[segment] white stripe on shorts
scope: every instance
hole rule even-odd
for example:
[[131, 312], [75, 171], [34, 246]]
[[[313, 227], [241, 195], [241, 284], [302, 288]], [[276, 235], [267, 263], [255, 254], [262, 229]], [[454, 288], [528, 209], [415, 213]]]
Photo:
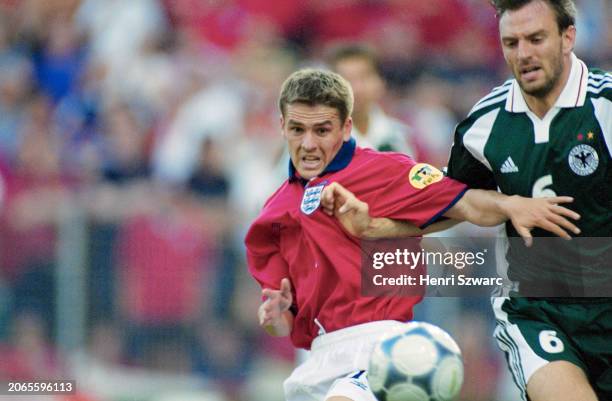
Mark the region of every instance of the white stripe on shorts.
[[507, 352], [509, 364], [515, 383], [517, 383], [521, 391], [523, 400], [527, 400], [526, 391], [527, 384], [532, 375], [541, 367], [550, 362], [542, 358], [533, 351], [524, 337], [517, 325], [510, 322], [507, 313], [502, 310], [502, 306], [505, 301], [511, 299], [508, 297], [492, 298], [493, 310], [496, 318], [497, 324], [494, 335], [501, 350]]

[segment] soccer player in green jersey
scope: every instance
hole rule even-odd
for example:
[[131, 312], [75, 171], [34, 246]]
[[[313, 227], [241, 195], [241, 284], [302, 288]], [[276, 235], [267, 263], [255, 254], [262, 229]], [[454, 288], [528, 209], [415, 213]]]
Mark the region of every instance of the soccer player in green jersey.
[[[448, 175], [475, 188], [498, 189], [505, 194], [537, 197], [563, 195], [574, 197], [573, 209], [581, 214], [581, 237], [600, 237], [596, 255], [610, 254], [612, 230], [612, 165], [609, 160], [612, 149], [612, 75], [596, 69], [590, 69], [572, 53], [576, 37], [575, 18], [576, 11], [572, 0], [495, 0], [503, 54], [515, 78], [494, 90], [475, 105], [468, 117], [457, 128], [448, 168]], [[511, 297], [493, 299], [493, 305], [498, 324], [495, 334], [499, 347], [505, 352], [515, 380], [526, 397], [533, 401], [612, 400], [612, 298], [566, 298], [572, 294], [569, 278], [559, 277], [550, 295], [560, 298]], [[533, 256], [518, 244], [512, 243], [507, 252], [508, 277], [517, 282], [519, 295], [537, 295], [552, 285], [545, 273], [559, 274], [562, 269], [546, 269], [544, 260], [559, 249], [546, 249]], [[506, 225], [507, 236], [517, 236], [511, 225]], [[612, 260], [606, 259], [603, 268], [611, 269]], [[543, 232], [534, 231], [534, 236], [545, 236]], [[567, 266], [570, 271], [582, 266]], [[582, 293], [589, 296], [587, 287]]]
[[[507, 276], [515, 282], [510, 296], [494, 298], [493, 304], [497, 322], [495, 336], [500, 348], [506, 353], [508, 364], [525, 401], [612, 401], [612, 298], [596, 297], [592, 294], [612, 296], [609, 278], [612, 274], [612, 164], [612, 74], [586, 66], [573, 52], [576, 37], [575, 18], [576, 12], [573, 0], [492, 0], [498, 14], [502, 51], [514, 77], [477, 102], [465, 120], [458, 125], [448, 166], [448, 175], [474, 188], [499, 190], [505, 194], [532, 197], [573, 196], [572, 208], [582, 216], [580, 237], [562, 247], [540, 247], [536, 253], [519, 242], [509, 241], [506, 257]], [[364, 227], [386, 227], [366, 233], [371, 238], [415, 234], [414, 227], [384, 219], [371, 219], [371, 224], [356, 220], [356, 214], [341, 221], [345, 228]], [[359, 200], [340, 197], [341, 211], [359, 211]], [[508, 238], [530, 235], [517, 232], [508, 222], [505, 232]], [[538, 237], [548, 236], [543, 230], [535, 229], [531, 235]], [[578, 263], [585, 260], [596, 260], [593, 265]], [[560, 259], [557, 254], [570, 255], [568, 259]], [[585, 249], [585, 242], [596, 244]], [[535, 244], [547, 241], [540, 237]], [[558, 265], [551, 267], [551, 259]]]
[[[581, 237], [591, 237], [598, 247], [589, 250], [605, 262], [593, 267], [593, 279], [605, 268], [609, 278], [612, 261], [604, 257], [612, 248], [612, 167], [610, 154], [612, 150], [612, 74], [589, 68], [572, 53], [576, 37], [575, 18], [576, 10], [572, 0], [493, 0], [498, 14], [502, 51], [514, 78], [494, 90], [475, 105], [466, 119], [457, 127], [448, 167], [448, 175], [475, 188], [498, 189], [505, 194], [537, 197], [562, 195], [575, 197], [572, 208], [581, 215]], [[517, 283], [518, 296], [492, 299], [498, 325], [494, 334], [499, 346], [506, 354], [511, 371], [525, 398], [534, 401], [612, 400], [612, 298], [589, 298], [591, 288], [582, 288], [582, 298], [577, 298], [572, 288], [574, 274], [585, 278], [584, 266], [547, 266], [559, 247], [544, 248], [532, 254], [519, 243], [511, 242], [507, 253], [508, 277]], [[579, 240], [564, 247], [581, 253], [586, 240]], [[505, 231], [510, 238], [518, 235], [508, 223]], [[551, 298], [536, 298], [548, 288]], [[546, 236], [536, 229], [534, 236]]]

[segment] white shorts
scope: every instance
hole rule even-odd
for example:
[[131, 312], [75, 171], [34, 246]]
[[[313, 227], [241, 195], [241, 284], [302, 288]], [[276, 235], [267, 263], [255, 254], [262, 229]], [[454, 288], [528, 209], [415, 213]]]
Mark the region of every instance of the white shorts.
[[386, 332], [399, 324], [399, 322], [387, 320], [361, 324], [319, 336], [313, 341], [309, 358], [295, 369], [289, 378], [285, 380], [284, 387], [286, 401], [322, 401], [332, 396], [344, 396], [356, 401], [377, 401], [369, 389], [366, 377], [370, 354], [377, 340]]

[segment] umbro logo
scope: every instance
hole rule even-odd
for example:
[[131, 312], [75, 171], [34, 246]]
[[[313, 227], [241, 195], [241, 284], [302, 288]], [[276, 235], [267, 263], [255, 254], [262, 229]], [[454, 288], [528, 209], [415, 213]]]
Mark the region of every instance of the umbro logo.
[[503, 163], [500, 169], [501, 173], [512, 173], [519, 172], [518, 168], [510, 156], [503, 162]]

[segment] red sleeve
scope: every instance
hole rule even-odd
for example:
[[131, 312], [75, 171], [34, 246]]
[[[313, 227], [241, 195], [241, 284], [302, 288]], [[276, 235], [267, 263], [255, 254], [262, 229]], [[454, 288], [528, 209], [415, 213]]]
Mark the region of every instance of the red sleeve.
[[394, 156], [389, 158], [383, 169], [385, 175], [383, 188], [379, 190], [370, 206], [371, 216], [380, 217], [386, 217], [399, 220], [407, 220], [422, 228], [434, 222], [456, 203], [463, 195], [467, 189], [466, 185], [444, 176], [440, 170], [426, 163], [416, 163], [407, 157]]
[[253, 224], [249, 230], [245, 239], [245, 243], [247, 250], [247, 263], [250, 274], [258, 281], [262, 288], [266, 288], [279, 289], [282, 278], [289, 277], [289, 270], [287, 264], [280, 253], [279, 242], [279, 237], [280, 233], [276, 231], [271, 222], [262, 221], [258, 219]]

